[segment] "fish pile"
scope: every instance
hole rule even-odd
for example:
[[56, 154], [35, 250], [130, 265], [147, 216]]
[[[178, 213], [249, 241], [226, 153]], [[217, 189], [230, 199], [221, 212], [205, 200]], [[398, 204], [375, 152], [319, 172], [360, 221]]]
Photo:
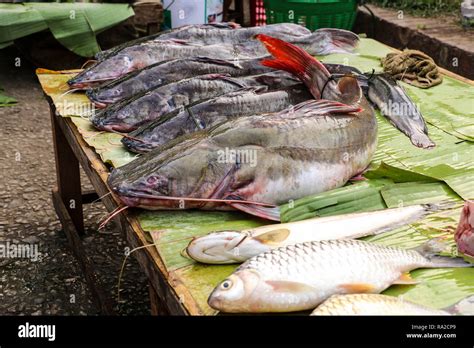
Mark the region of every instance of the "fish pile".
[[[262, 66], [278, 65], [282, 71], [233, 77], [216, 73], [185, 78], [145, 91], [105, 108], [91, 119], [96, 128], [114, 131], [128, 131], [138, 128], [123, 138], [124, 145], [130, 150], [146, 154], [112, 172], [109, 178], [109, 185], [125, 205], [147, 209], [186, 209], [239, 210], [271, 220], [279, 221], [278, 204], [313, 193], [317, 193], [341, 186], [368, 166], [377, 145], [377, 125], [372, 108], [364, 96], [357, 80], [351, 76], [342, 77], [339, 81], [325, 81], [331, 76], [326, 67], [298, 46], [259, 33], [254, 43], [269, 51], [275, 58], [263, 60]], [[318, 31], [317, 35], [351, 36], [355, 34], [332, 30]], [[354, 71], [355, 69], [333, 64], [334, 71]], [[311, 68], [310, 77], [301, 80], [301, 72]], [[321, 99], [322, 88], [328, 97]], [[297, 42], [302, 46], [306, 39]], [[256, 30], [274, 30], [270, 28]]]
[[[311, 219], [290, 223], [269, 225], [241, 231], [222, 231], [195, 238], [191, 241], [186, 249], [187, 256], [199, 262], [210, 264], [244, 263], [214, 289], [208, 299], [209, 306], [217, 310], [230, 313], [287, 312], [315, 309], [311, 315], [431, 315], [474, 314], [472, 297], [463, 300], [454, 306], [441, 310], [426, 307], [398, 298], [378, 294], [393, 284], [414, 285], [419, 282], [411, 278], [409, 272], [418, 268], [457, 267], [473, 267], [462, 259], [435, 255], [447, 247], [438, 240], [431, 240], [416, 248], [407, 250], [356, 240], [362, 237], [379, 234], [419, 220], [431, 213], [452, 207], [451, 201], [437, 204], [423, 204], [364, 213], [357, 213]], [[468, 209], [464, 208], [462, 222]]]
[[[272, 221], [279, 221], [279, 204], [340, 187], [366, 170], [377, 147], [377, 125], [373, 105], [418, 148], [431, 148], [436, 145], [429, 139], [426, 124], [420, 112], [401, 86], [388, 75], [363, 73], [354, 67], [319, 62], [313, 55], [353, 52], [357, 45], [359, 36], [349, 31], [323, 28], [313, 32], [297, 24], [287, 23], [247, 28], [241, 28], [231, 23], [186, 26], [124, 44], [98, 54], [95, 63], [68, 81], [72, 90], [86, 90], [86, 95], [99, 110], [89, 118], [93, 126], [102, 131], [119, 132], [123, 135], [122, 143], [130, 151], [141, 154], [133, 161], [112, 171], [107, 184], [125, 206], [151, 210], [170, 209], [237, 210]], [[212, 308], [227, 312], [283, 312], [314, 309], [313, 315], [340, 314], [450, 314], [377, 294], [393, 284], [415, 284], [407, 272], [417, 268], [448, 267], [470, 267], [463, 260], [433, 255], [442, 249], [435, 240], [416, 249], [406, 250], [360, 241], [355, 239], [378, 234], [415, 221], [434, 211], [442, 209], [442, 205], [425, 204], [373, 212], [312, 219], [291, 223], [270, 225], [243, 231], [222, 231], [193, 239], [186, 249], [187, 255], [197, 261], [212, 264], [244, 263], [211, 292], [208, 303]], [[472, 205], [464, 209], [456, 237], [460, 250], [469, 255], [472, 251]]]

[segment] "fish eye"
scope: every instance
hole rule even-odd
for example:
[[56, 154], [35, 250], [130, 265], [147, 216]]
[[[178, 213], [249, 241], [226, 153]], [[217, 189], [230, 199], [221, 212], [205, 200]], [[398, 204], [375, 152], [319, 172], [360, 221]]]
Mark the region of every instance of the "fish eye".
[[159, 181], [159, 177], [153, 175], [153, 176], [148, 177], [146, 180], [148, 184], [154, 185], [158, 183]]
[[226, 280], [221, 284], [221, 288], [225, 290], [227, 290], [231, 288], [233, 284], [231, 280]]

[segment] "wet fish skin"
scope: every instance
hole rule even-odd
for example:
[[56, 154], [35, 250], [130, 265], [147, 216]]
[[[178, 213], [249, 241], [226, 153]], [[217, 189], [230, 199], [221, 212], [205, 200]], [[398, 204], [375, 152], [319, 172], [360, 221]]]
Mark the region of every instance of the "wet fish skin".
[[442, 204], [424, 204], [369, 212], [348, 214], [319, 218], [315, 218], [289, 223], [268, 225], [240, 231], [228, 231], [214, 232], [207, 235], [195, 238], [190, 242], [186, 249], [188, 256], [199, 262], [213, 264], [222, 264], [241, 263], [254, 256], [277, 248], [295, 244], [320, 240], [343, 239], [353, 239], [382, 233], [416, 221], [433, 212], [444, 208]]
[[[75, 88], [84, 88], [89, 85], [120, 77], [132, 71], [166, 60], [196, 56], [204, 56], [217, 59], [253, 59], [267, 55], [266, 49], [257, 40], [250, 40], [234, 43], [203, 45], [188, 41], [172, 39], [173, 40], [152, 40], [125, 47], [108, 56], [105, 60], [98, 62], [69, 80], [68, 84]], [[340, 52], [346, 52], [354, 49], [358, 42], [358, 36], [352, 32], [336, 29], [321, 29], [305, 37], [298, 39], [296, 43], [313, 55]]]
[[[118, 79], [86, 91], [88, 98], [98, 107], [103, 107], [131, 97], [136, 94], [174, 82], [199, 75], [210, 74], [227, 74], [233, 77], [241, 77], [251, 75], [256, 75], [275, 72], [272, 68], [266, 67], [260, 64], [261, 59], [255, 59], [235, 61], [229, 61], [199, 57], [186, 58], [157, 63], [126, 75]], [[362, 76], [361, 72], [355, 68], [338, 64], [324, 64], [329, 72], [337, 74], [347, 74], [354, 73]], [[282, 71], [277, 71], [286, 77]], [[275, 87], [271, 89], [276, 89], [279, 87]]]
[[144, 123], [157, 119], [163, 115], [197, 101], [233, 91], [243, 88], [246, 85], [236, 79], [231, 78], [223, 75], [213, 74], [186, 79], [172, 83], [144, 92], [135, 95], [112, 105], [95, 114], [91, 119], [92, 124], [97, 128], [101, 130], [114, 130], [122, 132], [129, 132], [137, 128]]
[[218, 28], [221, 30], [231, 30], [236, 29], [240, 27], [240, 25], [235, 23], [229, 22], [224, 22], [220, 23], [213, 23], [205, 24], [189, 25], [160, 32], [159, 33], [140, 38], [126, 42], [122, 44], [106, 50], [100, 52], [95, 55], [95, 59], [101, 61], [112, 55], [114, 53], [124, 48], [139, 44], [147, 41], [164, 38], [166, 34], [167, 38], [173, 38], [173, 34], [178, 39], [181, 34], [174, 34], [177, 32], [181, 31], [185, 31], [196, 30], [193, 28], [202, 28], [202, 29], [211, 27], [214, 28]]
[[455, 234], [455, 240], [457, 244], [459, 251], [467, 256], [474, 257], [474, 201], [470, 200], [467, 200], [464, 205], [463, 209], [462, 209], [460, 218]]
[[252, 37], [258, 34], [263, 34], [272, 35], [284, 40], [289, 41], [311, 35], [311, 31], [305, 27], [294, 23], [279, 23], [263, 26], [248, 27], [231, 30], [224, 28], [206, 26], [188, 26], [185, 30], [173, 31], [163, 34], [158, 38], [167, 40], [171, 39], [186, 40], [206, 45], [217, 44], [241, 43], [252, 39]]
[[210, 128], [220, 123], [236, 118], [280, 111], [292, 105], [312, 98], [304, 86], [298, 84], [276, 91], [266, 91], [266, 87], [252, 87], [243, 89], [203, 101], [198, 102], [171, 113], [151, 123], [145, 125], [130, 133], [131, 138], [123, 137], [122, 142], [128, 150], [138, 153], [148, 152], [180, 136], [204, 129]]
[[[210, 129], [190, 134], [171, 141], [166, 144], [126, 165], [113, 171], [109, 179], [109, 184], [124, 204], [149, 209], [176, 208], [177, 199], [187, 203], [187, 208], [214, 209], [237, 209], [271, 220], [279, 221], [279, 210], [261, 204], [278, 204], [342, 186], [353, 176], [362, 172], [369, 164], [377, 144], [377, 123], [372, 109], [363, 95], [357, 81], [350, 77], [344, 77], [338, 83], [331, 81], [326, 84], [329, 73], [321, 63], [300, 48], [277, 39], [259, 35], [258, 37], [276, 58], [272, 62], [271, 67], [289, 71], [299, 77], [307, 86], [315, 98], [319, 99], [323, 84], [327, 85], [325, 92], [332, 100], [310, 100], [276, 113], [244, 117], [225, 122]], [[223, 156], [230, 148], [233, 152], [253, 157], [243, 161]], [[251, 158], [258, 159], [258, 165], [252, 163]]]
[[451, 313], [443, 310], [433, 309], [396, 297], [378, 294], [348, 294], [346, 295], [333, 295], [316, 308], [310, 315], [314, 316], [341, 315], [415, 315], [420, 316], [443, 315], [451, 315]]
[[284, 88], [301, 84], [299, 80], [283, 72], [273, 72], [271, 73], [235, 78], [219, 74], [213, 74], [200, 76], [173, 82], [134, 96], [114, 104], [93, 115], [91, 121], [95, 127], [101, 130], [113, 130], [123, 132], [130, 132], [142, 125], [150, 122], [178, 109], [185, 111], [184, 107], [194, 103], [212, 98], [247, 87], [266, 87], [270, 90]]
[[149, 41], [134, 46], [126, 47], [110, 56], [104, 60], [92, 65], [68, 81], [69, 86], [73, 88], [83, 88], [106, 81], [115, 79], [125, 75], [133, 71], [161, 62], [180, 58], [204, 56], [216, 59], [250, 59], [259, 57], [251, 50], [255, 49], [254, 45], [247, 46], [243, 45], [236, 47], [232, 45], [215, 45], [203, 46], [187, 42], [175, 41]]
[[242, 28], [234, 30], [236, 28], [231, 25], [225, 25], [220, 27], [209, 25], [194, 25], [186, 26], [129, 42], [107, 51], [96, 55], [96, 59], [102, 60], [107, 58], [121, 50], [132, 46], [155, 41], [172, 40], [186, 41], [202, 45], [213, 45], [218, 44], [223, 45], [236, 44], [248, 42], [257, 34], [263, 34], [270, 35], [289, 42], [293, 42], [299, 45], [306, 45], [305, 49], [315, 52], [314, 54], [323, 54], [341, 52], [345, 52], [354, 48], [357, 44], [358, 40], [358, 36], [352, 32], [338, 29], [324, 28], [312, 32], [303, 26], [292, 23], [280, 23], [263, 26]]
[[230, 276], [215, 288], [209, 298], [208, 303], [212, 308], [225, 312], [286, 312], [312, 309], [331, 296], [337, 294], [366, 293], [379, 293], [393, 284], [413, 284], [412, 280], [404, 275], [411, 270], [420, 268], [455, 267], [472, 267], [460, 259], [432, 255], [440, 250], [439, 245], [433, 246], [433, 241], [416, 249], [407, 250], [356, 240], [331, 240], [303, 243], [280, 248], [255, 256], [244, 263]]
[[97, 105], [102, 106], [108, 105], [133, 96], [133, 95], [174, 82], [200, 75], [217, 73], [220, 74], [229, 74], [230, 76], [237, 77], [247, 75], [255, 75], [275, 71], [273, 69], [262, 66], [259, 59], [241, 60], [237, 62], [200, 57], [194, 57], [190, 58], [183, 58], [154, 64], [126, 75], [114, 81], [89, 90], [85, 93], [91, 101]]
[[[356, 106], [347, 106], [337, 102], [310, 100], [277, 113], [235, 118], [207, 130], [195, 132], [173, 140], [138, 158], [132, 162], [113, 171], [108, 180], [110, 186], [126, 205], [150, 209], [178, 209], [178, 202], [166, 197], [182, 197], [201, 199], [232, 199], [234, 203], [208, 202], [185, 202], [185, 208], [228, 210], [239, 209], [265, 218], [276, 219], [262, 207], [253, 207], [249, 210], [237, 202], [241, 200], [273, 204], [279, 204], [311, 194], [326, 191], [344, 184], [347, 180], [367, 167], [376, 146], [376, 121], [371, 114], [357, 114], [361, 109]], [[237, 162], [223, 157], [228, 149], [253, 156], [257, 163], [250, 161]]]
[[428, 137], [428, 130], [422, 115], [405, 91], [389, 74], [374, 74], [368, 82], [369, 86], [368, 95], [369, 99], [380, 109], [382, 114], [398, 129], [403, 133], [409, 137], [413, 145], [422, 148], [429, 149], [435, 146], [434, 142]]

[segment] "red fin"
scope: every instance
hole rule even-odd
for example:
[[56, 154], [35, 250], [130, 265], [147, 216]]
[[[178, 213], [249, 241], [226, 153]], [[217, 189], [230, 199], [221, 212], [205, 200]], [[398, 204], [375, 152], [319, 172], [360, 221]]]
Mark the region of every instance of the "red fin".
[[228, 204], [232, 205], [231, 206], [246, 213], [263, 218], [268, 220], [280, 222], [280, 213], [278, 207], [266, 207], [257, 205], [234, 202]]
[[254, 37], [261, 41], [265, 46], [269, 52], [276, 59], [272, 60], [263, 60], [262, 64], [266, 66], [272, 67], [287, 71], [297, 76], [301, 81], [307, 85], [313, 95], [316, 99], [320, 99], [320, 92], [318, 86], [315, 86], [316, 73], [326, 80], [330, 75], [324, 65], [312, 56], [302, 49], [296, 46], [279, 39], [274, 38], [263, 34], [259, 34]]

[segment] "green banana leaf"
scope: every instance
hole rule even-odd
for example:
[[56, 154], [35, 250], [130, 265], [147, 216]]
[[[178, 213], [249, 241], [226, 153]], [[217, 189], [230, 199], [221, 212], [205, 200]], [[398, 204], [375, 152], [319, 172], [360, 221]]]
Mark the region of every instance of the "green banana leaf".
[[[415, 148], [406, 136], [392, 126], [381, 114], [377, 112], [378, 130], [378, 146], [365, 181], [351, 182], [339, 189], [289, 202], [280, 208], [283, 221], [294, 221], [305, 218], [379, 209], [422, 203], [451, 202], [451, 207], [433, 214], [408, 226], [366, 239], [375, 243], [413, 249], [431, 238], [445, 237], [447, 248], [445, 254], [454, 256], [458, 254], [453, 239], [453, 233], [458, 221], [463, 200], [474, 197], [474, 170], [472, 164], [474, 145], [470, 140], [474, 138], [470, 113], [474, 110], [471, 99], [473, 86], [444, 77], [443, 88], [435, 87], [421, 92], [406, 85], [408, 94], [414, 98], [420, 97], [419, 108], [427, 121], [430, 137], [438, 145], [432, 151]], [[143, 230], [150, 232], [150, 243], [154, 244], [160, 254], [173, 282], [178, 283], [187, 290], [189, 297], [183, 297], [184, 304], [191, 299], [194, 314], [216, 314], [207, 304], [207, 298], [214, 287], [235, 269], [235, 265], [221, 266], [201, 265], [187, 258], [183, 250], [192, 238], [216, 230], [239, 230], [269, 223], [238, 212], [169, 211], [157, 212], [135, 211]], [[423, 269], [414, 271], [411, 276], [420, 282], [415, 285], [395, 285], [384, 291], [387, 295], [398, 296], [434, 308], [445, 308], [474, 293], [474, 269]], [[118, 145], [119, 135], [95, 131], [87, 120], [64, 108], [64, 99], [72, 103], [88, 103], [87, 98], [80, 94], [62, 95], [67, 88], [65, 83], [73, 74], [38, 74], [40, 81], [46, 93], [52, 97], [61, 115], [71, 117], [88, 144], [95, 147], [103, 160], [117, 167], [132, 160], [134, 156]], [[365, 71], [380, 70], [379, 59], [391, 50], [374, 40], [362, 39], [358, 55], [333, 55], [322, 58], [327, 62], [351, 64]]]
[[134, 14], [133, 9], [127, 4], [105, 4], [83, 3], [24, 3], [20, 4], [0, 4], [0, 48], [6, 47], [16, 39], [38, 32], [49, 29], [53, 35], [60, 43], [73, 52], [84, 57], [90, 57], [100, 51], [95, 35], [125, 20]]
[[4, 89], [0, 87], [0, 107], [5, 106], [11, 106], [17, 103], [17, 100], [14, 98], [7, 96], [2, 93], [4, 90]]

